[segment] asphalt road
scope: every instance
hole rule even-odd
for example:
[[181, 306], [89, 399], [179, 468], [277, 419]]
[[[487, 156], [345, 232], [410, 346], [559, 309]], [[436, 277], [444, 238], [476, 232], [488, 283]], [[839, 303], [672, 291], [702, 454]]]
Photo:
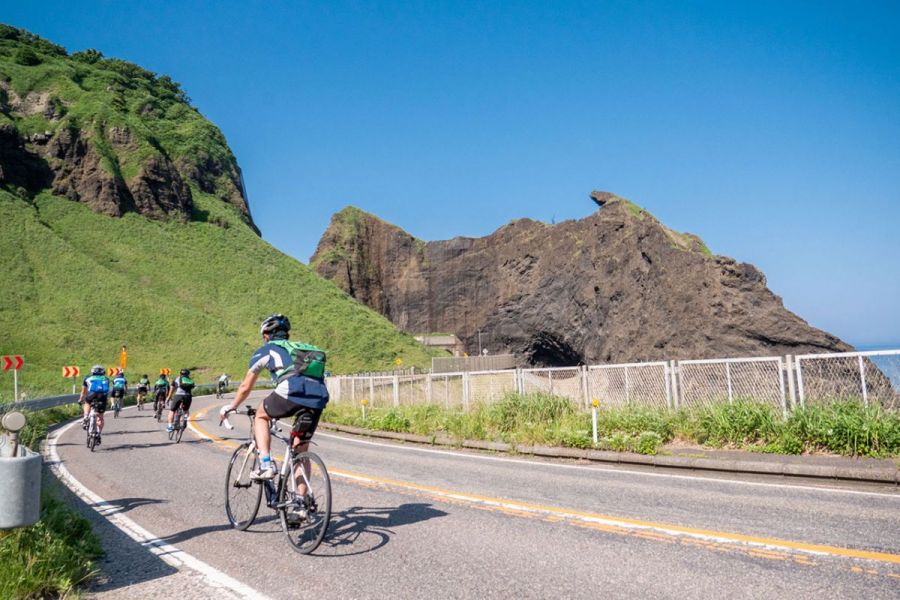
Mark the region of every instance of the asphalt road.
[[[173, 444], [147, 411], [124, 410], [119, 419], [108, 418], [102, 445], [93, 455], [84, 446], [82, 429], [72, 426], [58, 436], [56, 449], [67, 472], [104, 501], [104, 513], [121, 515], [171, 545], [255, 591], [270, 598], [508, 598], [587, 597], [721, 598], [793, 597], [900, 598], [900, 492], [894, 487], [835, 488], [807, 481], [758, 477], [754, 479], [622, 469], [570, 462], [535, 461], [338, 436], [319, 430], [316, 449], [332, 472], [334, 512], [328, 536], [314, 556], [300, 556], [290, 549], [273, 514], [262, 508], [258, 521], [247, 533], [231, 530], [224, 513], [224, 474], [235, 441], [246, 437], [246, 417], [234, 418], [235, 431], [218, 428], [215, 410], [223, 402], [206, 397], [194, 400], [195, 431], [187, 431], [181, 444]], [[101, 529], [109, 553], [95, 594], [102, 598], [167, 597], [202, 598], [223, 596], [188, 567], [173, 568], [150, 552], [105, 523]]]

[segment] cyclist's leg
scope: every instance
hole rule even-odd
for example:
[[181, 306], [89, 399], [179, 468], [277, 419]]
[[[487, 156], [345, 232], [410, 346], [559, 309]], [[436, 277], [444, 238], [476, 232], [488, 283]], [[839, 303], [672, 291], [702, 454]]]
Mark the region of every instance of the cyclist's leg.
[[[296, 452], [304, 452], [308, 451], [311, 440], [317, 428], [323, 409], [316, 409], [304, 406], [294, 409], [295, 421], [292, 431], [293, 446]], [[297, 484], [297, 493], [302, 496], [308, 492], [304, 479], [301, 475], [301, 468], [305, 471], [306, 477], [310, 477], [310, 464], [306, 461], [299, 461], [295, 466], [294, 476]]]
[[94, 406], [95, 411], [97, 415], [97, 421], [98, 433], [102, 433], [103, 428], [104, 424], [104, 413], [106, 409], [107, 398], [99, 398]]
[[[183, 416], [183, 420], [185, 427], [188, 421], [190, 413], [190, 409], [192, 402], [192, 397], [188, 397], [182, 400]], [[179, 428], [180, 426], [183, 424], [179, 424]]]

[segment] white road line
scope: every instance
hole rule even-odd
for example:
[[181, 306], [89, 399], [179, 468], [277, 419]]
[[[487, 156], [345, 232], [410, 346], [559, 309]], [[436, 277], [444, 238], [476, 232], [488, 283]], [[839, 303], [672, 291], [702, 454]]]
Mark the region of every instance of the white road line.
[[169, 565], [175, 568], [187, 567], [202, 575], [207, 583], [221, 594], [231, 592], [238, 598], [257, 600], [270, 600], [268, 597], [197, 558], [167, 543], [132, 520], [119, 512], [120, 508], [110, 503], [86, 487], [71, 474], [62, 462], [57, 451], [57, 441], [67, 430], [81, 421], [79, 418], [49, 435], [44, 447], [45, 457], [49, 459], [49, 466], [57, 476], [67, 487], [129, 537], [140, 544]]
[[432, 449], [394, 443], [375, 442], [348, 436], [325, 433], [320, 430], [316, 432], [316, 436], [346, 441], [358, 444], [388, 448], [403, 451], [444, 455], [462, 459], [468, 459], [526, 465], [532, 468], [536, 466], [563, 469], [600, 472], [614, 474], [628, 474], [642, 476], [706, 482], [796, 490], [870, 496], [900, 500], [900, 493], [895, 494], [812, 486], [746, 481], [731, 479], [649, 472], [623, 468], [574, 465], [561, 463], [543, 462], [452, 451]]

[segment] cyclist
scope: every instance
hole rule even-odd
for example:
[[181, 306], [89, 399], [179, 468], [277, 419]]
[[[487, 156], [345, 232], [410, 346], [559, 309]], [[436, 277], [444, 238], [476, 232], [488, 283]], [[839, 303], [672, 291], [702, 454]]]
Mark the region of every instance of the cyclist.
[[139, 410], [141, 409], [144, 402], [149, 389], [150, 382], [147, 374], [143, 374], [137, 385], [137, 389], [136, 400]]
[[166, 375], [161, 373], [154, 385], [154, 412], [161, 412], [162, 408], [167, 397], [170, 388], [170, 384]]
[[83, 429], [87, 430], [90, 410], [92, 406], [97, 414], [97, 418], [98, 432], [102, 432], [104, 422], [103, 415], [107, 406], [107, 400], [110, 389], [110, 379], [105, 375], [106, 369], [101, 365], [96, 365], [92, 367], [90, 375], [84, 379], [78, 404], [82, 404], [84, 417], [82, 423]]
[[[258, 404], [254, 425], [255, 435], [261, 460], [258, 470], [251, 474], [252, 479], [263, 480], [272, 479], [275, 474], [275, 467], [270, 454], [270, 420], [296, 416], [295, 426], [292, 435], [297, 451], [306, 451], [317, 427], [321, 414], [330, 398], [323, 379], [325, 355], [315, 347], [288, 341], [291, 327], [288, 318], [281, 314], [274, 314], [264, 319], [260, 326], [260, 332], [265, 344], [254, 353], [249, 362], [249, 368], [238, 389], [234, 400], [220, 409], [220, 418], [226, 417], [229, 411], [234, 410], [248, 397], [261, 371], [267, 368], [276, 384], [276, 389]], [[309, 362], [296, 361], [301, 355], [318, 363], [317, 368], [311, 370]]]
[[121, 408], [123, 404], [123, 400], [127, 387], [127, 381], [125, 377], [123, 369], [119, 368], [114, 376], [112, 380], [112, 394], [113, 402], [118, 404], [119, 408]]
[[217, 395], [220, 396], [225, 393], [226, 389], [230, 383], [229, 377], [225, 372], [217, 379]]
[[167, 432], [174, 431], [174, 416], [180, 404], [183, 409], [185, 418], [188, 416], [192, 400], [192, 391], [195, 385], [193, 381], [190, 377], [190, 371], [187, 369], [182, 369], [179, 376], [173, 382], [168, 394], [169, 408]]

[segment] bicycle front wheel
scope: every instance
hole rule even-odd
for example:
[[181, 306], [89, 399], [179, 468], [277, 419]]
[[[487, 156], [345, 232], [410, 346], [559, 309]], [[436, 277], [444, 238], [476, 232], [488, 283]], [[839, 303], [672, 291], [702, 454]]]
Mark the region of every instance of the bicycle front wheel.
[[330, 479], [324, 463], [319, 456], [311, 452], [304, 452], [296, 455], [294, 459], [294, 472], [296, 484], [296, 493], [288, 480], [282, 487], [278, 505], [282, 528], [286, 535], [293, 549], [302, 554], [309, 554], [318, 547], [324, 538], [330, 521], [332, 501]]
[[180, 443], [183, 433], [187, 426], [187, 418], [183, 417], [177, 426], [176, 433], [176, 443]]
[[256, 468], [258, 460], [258, 454], [256, 450], [250, 451], [250, 443], [246, 442], [235, 450], [231, 457], [226, 473], [225, 496], [225, 502], [226, 514], [233, 527], [239, 530], [245, 530], [253, 523], [259, 510], [262, 493], [262, 486], [250, 479], [250, 474]]

